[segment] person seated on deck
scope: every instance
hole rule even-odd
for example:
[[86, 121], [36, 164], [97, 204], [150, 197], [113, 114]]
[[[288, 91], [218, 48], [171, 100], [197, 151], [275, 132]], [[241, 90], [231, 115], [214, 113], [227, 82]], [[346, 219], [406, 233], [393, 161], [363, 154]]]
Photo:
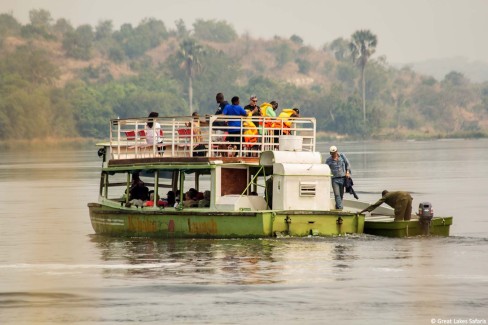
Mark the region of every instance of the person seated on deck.
[[[154, 206], [154, 190], [150, 190], [152, 191], [149, 191], [149, 200], [145, 202], [144, 201], [144, 206], [148, 206], [150, 207]], [[165, 207], [169, 204], [165, 201], [160, 199], [158, 194], [157, 201], [157, 206], [160, 207], [162, 206]]]
[[[241, 127], [241, 123], [240, 119], [239, 120], [235, 120], [227, 122], [229, 127], [228, 131], [229, 135], [227, 136], [227, 140], [232, 143], [236, 143], [236, 145], [232, 145], [232, 149], [240, 149], [241, 135], [242, 132]], [[224, 108], [223, 113], [224, 115], [233, 116], [247, 116], [246, 112], [239, 104], [240, 102], [239, 97], [235, 96], [231, 99], [232, 105], [228, 105]]]
[[203, 199], [199, 200], [198, 203], [198, 207], [210, 207], [210, 202], [211, 192], [209, 190], [205, 190], [203, 194]]
[[184, 197], [183, 207], [187, 208], [190, 207], [198, 207], [198, 202], [197, 198], [198, 190], [197, 192], [194, 188], [190, 188], [190, 190], [185, 193], [185, 199]]
[[[129, 188], [129, 194], [128, 201], [125, 206], [127, 207], [134, 206], [140, 207], [144, 206], [144, 201], [148, 200], [149, 196], [149, 191], [142, 180], [140, 180], [139, 176], [139, 172], [132, 172], [132, 180], [131, 184]], [[126, 192], [127, 194], [127, 189]]]
[[174, 207], [176, 200], [175, 196], [175, 192], [173, 191], [168, 191], [167, 194], [166, 203], [167, 201], [167, 206], [172, 207]]
[[[175, 202], [174, 207], [177, 208], [181, 201], [180, 198], [181, 192], [180, 190], [176, 190], [175, 195]], [[183, 199], [184, 201], [184, 196]]]
[[149, 191], [142, 180], [141, 180], [139, 176], [139, 172], [133, 172], [132, 175], [132, 180], [129, 191], [129, 201], [134, 200], [140, 200], [145, 201], [149, 199]]

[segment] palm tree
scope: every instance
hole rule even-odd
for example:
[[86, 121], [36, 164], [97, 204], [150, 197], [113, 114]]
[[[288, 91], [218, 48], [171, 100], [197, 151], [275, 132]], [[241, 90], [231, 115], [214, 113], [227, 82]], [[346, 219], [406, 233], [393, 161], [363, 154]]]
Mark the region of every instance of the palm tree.
[[191, 115], [193, 111], [192, 107], [193, 91], [192, 85], [194, 76], [197, 72], [201, 71], [201, 63], [200, 59], [205, 53], [204, 48], [193, 39], [188, 38], [183, 40], [180, 44], [180, 48], [177, 54], [178, 58], [181, 63], [180, 67], [185, 69], [188, 79], [188, 85], [189, 107], [189, 115]]
[[363, 121], [366, 122], [366, 115], [365, 92], [365, 69], [367, 62], [369, 58], [375, 51], [377, 43], [377, 36], [373, 34], [368, 30], [359, 30], [352, 35], [350, 44], [349, 44], [353, 61], [353, 62], [357, 63], [361, 70], [362, 92], [363, 116]]

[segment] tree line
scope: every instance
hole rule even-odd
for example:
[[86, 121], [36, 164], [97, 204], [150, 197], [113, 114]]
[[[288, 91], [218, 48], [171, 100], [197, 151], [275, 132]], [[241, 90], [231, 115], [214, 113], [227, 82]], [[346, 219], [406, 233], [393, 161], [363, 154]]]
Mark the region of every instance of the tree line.
[[198, 19], [189, 29], [182, 20], [175, 22], [175, 29], [168, 29], [163, 21], [152, 18], [144, 19], [136, 26], [125, 24], [115, 31], [111, 21], [101, 21], [96, 26], [82, 25], [75, 28], [65, 18], [54, 20], [48, 11], [39, 9], [30, 11], [30, 22], [22, 26], [11, 14], [0, 14], [0, 140], [57, 137], [77, 137], [106, 138], [109, 118], [146, 116], [151, 111], [157, 111], [161, 115], [188, 115], [195, 110], [204, 115], [215, 112], [215, 93], [222, 92], [229, 98], [237, 94], [244, 102], [252, 94], [256, 94], [261, 102], [275, 100], [283, 107], [300, 107], [303, 116], [316, 116], [319, 131], [359, 138], [384, 137], [486, 136], [488, 123], [488, 83], [472, 83], [459, 72], [452, 71], [439, 81], [431, 77], [417, 74], [407, 67], [397, 69], [389, 66], [385, 57], [374, 57], [376, 47], [381, 45], [375, 34], [368, 30], [357, 31], [349, 38], [338, 38], [319, 50], [306, 45], [301, 37], [294, 35], [287, 39], [278, 36], [265, 41], [238, 34], [231, 25], [224, 21]]

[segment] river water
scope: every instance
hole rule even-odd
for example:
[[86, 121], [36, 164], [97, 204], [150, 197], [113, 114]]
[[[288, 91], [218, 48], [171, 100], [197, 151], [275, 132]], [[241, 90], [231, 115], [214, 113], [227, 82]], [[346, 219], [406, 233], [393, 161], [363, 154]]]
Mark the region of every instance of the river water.
[[[375, 202], [383, 189], [411, 191], [414, 198], [414, 209], [422, 200], [431, 202], [437, 215], [453, 215], [455, 219], [449, 238], [422, 238], [392, 239], [363, 235], [354, 235], [331, 238], [294, 238], [239, 240], [169, 240], [108, 238], [95, 235], [89, 220], [87, 203], [97, 200], [100, 161], [95, 150], [2, 151], [0, 158], [0, 324], [276, 324], [486, 324], [488, 320], [488, 139], [430, 141], [333, 143], [348, 156], [353, 168], [354, 187], [361, 200]], [[332, 143], [320, 143], [319, 148], [324, 154]]]

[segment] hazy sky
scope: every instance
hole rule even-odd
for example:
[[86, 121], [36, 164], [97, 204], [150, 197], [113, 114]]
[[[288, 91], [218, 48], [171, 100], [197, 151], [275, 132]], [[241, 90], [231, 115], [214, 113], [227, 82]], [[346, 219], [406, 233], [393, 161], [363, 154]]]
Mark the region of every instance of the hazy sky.
[[239, 34], [249, 32], [251, 36], [269, 39], [276, 35], [287, 38], [294, 34], [304, 39], [305, 44], [320, 47], [339, 37], [349, 38], [357, 29], [368, 29], [378, 36], [377, 55], [386, 55], [389, 63], [406, 63], [434, 58], [446, 58], [461, 56], [473, 60], [488, 62], [488, 0], [278, 0], [0, 0], [0, 13], [12, 13], [21, 23], [28, 23], [28, 10], [41, 8], [49, 11], [54, 19], [66, 18], [75, 26], [88, 23], [94, 26], [101, 20], [112, 20], [117, 29], [124, 23], [138, 24], [143, 18], [152, 17], [163, 20], [168, 28], [174, 28], [174, 22], [182, 18], [190, 29], [196, 18], [224, 20], [232, 24]]

